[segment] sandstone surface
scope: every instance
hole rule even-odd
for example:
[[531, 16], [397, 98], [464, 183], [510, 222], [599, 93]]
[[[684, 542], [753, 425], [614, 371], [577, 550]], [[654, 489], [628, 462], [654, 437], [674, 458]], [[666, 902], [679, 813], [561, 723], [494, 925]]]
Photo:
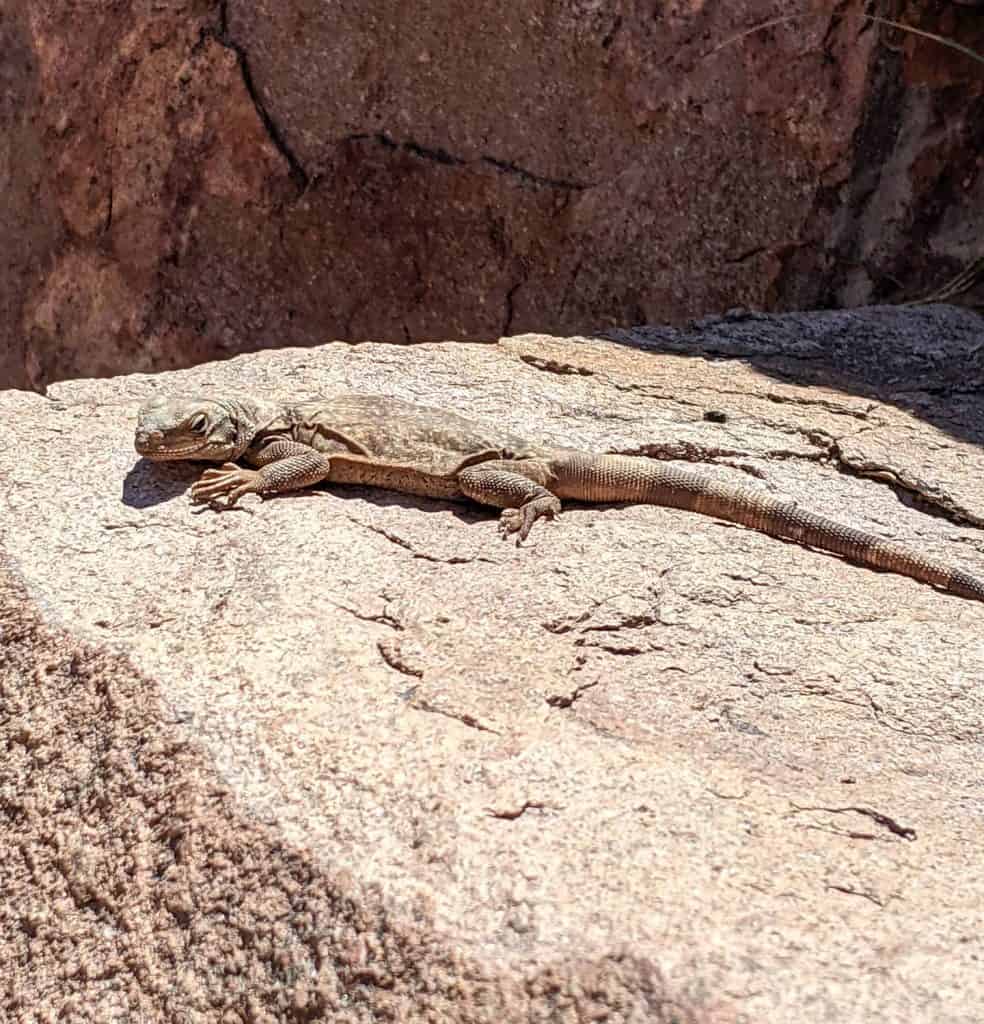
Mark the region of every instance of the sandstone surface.
[[364, 389], [457, 409], [560, 444], [712, 463], [721, 474], [783, 492], [820, 511], [984, 572], [983, 321], [968, 312], [932, 307], [767, 318], [737, 314], [686, 330], [646, 328], [613, 340], [522, 335], [491, 344], [333, 345], [258, 353], [185, 371], [53, 384], [47, 395], [0, 393], [0, 539], [3, 569], [0, 796], [5, 899], [0, 904], [0, 991], [10, 1020], [377, 1021], [935, 1021], [970, 1024], [984, 1005], [984, 887], [980, 747], [984, 717], [984, 606], [704, 517], [650, 506], [571, 507], [520, 547], [500, 541], [486, 511], [365, 490], [327, 489], [196, 514], [184, 494], [199, 467], [144, 464], [130, 448], [136, 405], [161, 391], [231, 390], [284, 397]]

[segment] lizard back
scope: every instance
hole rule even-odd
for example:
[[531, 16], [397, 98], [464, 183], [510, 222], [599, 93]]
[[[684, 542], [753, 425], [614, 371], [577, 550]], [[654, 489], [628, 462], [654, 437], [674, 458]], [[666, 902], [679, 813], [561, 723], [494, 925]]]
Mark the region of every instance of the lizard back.
[[326, 453], [338, 451], [341, 446], [335, 434], [342, 433], [362, 445], [372, 456], [394, 462], [418, 466], [430, 472], [448, 472], [466, 456], [483, 450], [501, 449], [512, 457], [530, 450], [530, 445], [521, 438], [507, 431], [501, 431], [458, 415], [448, 410], [419, 405], [391, 397], [353, 394], [311, 400], [290, 407], [293, 439]]

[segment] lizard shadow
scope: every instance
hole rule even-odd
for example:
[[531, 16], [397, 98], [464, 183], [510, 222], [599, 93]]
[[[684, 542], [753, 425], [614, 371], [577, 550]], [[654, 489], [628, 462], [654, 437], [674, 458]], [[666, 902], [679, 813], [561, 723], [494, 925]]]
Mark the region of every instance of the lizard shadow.
[[127, 474], [123, 481], [122, 500], [126, 506], [139, 509], [154, 507], [174, 499], [186, 491], [202, 472], [202, 464], [190, 462], [154, 462], [140, 458]]
[[333, 497], [347, 501], [363, 500], [379, 507], [395, 507], [418, 510], [429, 513], [450, 512], [458, 520], [467, 524], [480, 522], [498, 513], [496, 509], [446, 500], [425, 497], [377, 488], [327, 482], [316, 485], [312, 489], [271, 495], [263, 500], [268, 501], [295, 500], [310, 499], [329, 494]]
[[[140, 509], [153, 507], [175, 499], [186, 493], [209, 463], [187, 462], [154, 462], [140, 458], [124, 478], [122, 500], [128, 507]], [[453, 502], [388, 491], [376, 488], [326, 483], [309, 489], [266, 496], [261, 501], [282, 501], [311, 500], [328, 493], [344, 500], [364, 500], [381, 507], [393, 506], [431, 512], [450, 512], [463, 523], [479, 522], [488, 517], [481, 508]], [[209, 505], [202, 505], [201, 510], [209, 510]], [[494, 514], [496, 510], [489, 508], [488, 513]]]

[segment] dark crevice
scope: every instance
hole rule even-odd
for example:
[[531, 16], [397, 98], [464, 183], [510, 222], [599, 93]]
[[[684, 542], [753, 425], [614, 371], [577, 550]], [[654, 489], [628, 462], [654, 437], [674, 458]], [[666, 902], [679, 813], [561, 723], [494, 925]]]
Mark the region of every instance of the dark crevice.
[[602, 40], [602, 47], [607, 49], [611, 46], [623, 23], [623, 19], [621, 15], [616, 15], [613, 22], [612, 26]]
[[873, 894], [849, 887], [836, 884], [828, 884], [827, 889], [845, 894], [858, 896], [867, 900], [873, 903], [883, 909], [885, 905], [883, 901]]
[[599, 650], [611, 655], [621, 657], [632, 657], [650, 653], [650, 648], [635, 645], [620, 647], [610, 644], [593, 642], [589, 642], [583, 638], [581, 638], [575, 641], [574, 646], [580, 648], [589, 648], [593, 650]]
[[758, 246], [741, 253], [735, 257], [727, 258], [722, 262], [730, 265], [743, 263], [768, 250], [768, 246]]
[[380, 641], [377, 645], [377, 649], [384, 662], [391, 668], [398, 672], [409, 677], [419, 679], [423, 678], [424, 673], [422, 669], [409, 665], [403, 658], [399, 650], [387, 643]]
[[363, 613], [356, 609], [347, 605], [337, 602], [329, 602], [339, 609], [351, 615], [360, 621], [375, 623], [386, 626], [396, 631], [401, 631], [405, 628], [401, 622], [385, 612], [374, 614]]
[[290, 178], [300, 193], [309, 187], [310, 178], [270, 115], [254, 83], [245, 49], [230, 36], [228, 28], [228, 9], [227, 0], [221, 0], [218, 12], [218, 24], [216, 28], [203, 30], [201, 38], [212, 37], [223, 46], [235, 53], [245, 88], [270, 140], [287, 163]]
[[598, 685], [598, 680], [597, 680], [578, 686], [568, 694], [557, 694], [546, 697], [546, 703], [550, 706], [556, 708], [565, 709], [570, 707], [579, 700], [582, 695], [588, 690]]
[[924, 514], [944, 519], [956, 525], [970, 525], [984, 529], [984, 517], [963, 506], [950, 495], [937, 489], [931, 484], [890, 465], [865, 459], [851, 459], [844, 454], [837, 440], [832, 439], [827, 448], [827, 453], [840, 473], [858, 478], [874, 480], [890, 488], [903, 504], [915, 508]]
[[440, 708], [421, 698], [414, 698], [411, 705], [416, 709], [428, 713], [436, 714], [453, 719], [468, 727], [480, 731], [500, 735], [499, 731], [483, 724], [470, 714], [454, 712]]
[[584, 183], [538, 175], [523, 168], [510, 161], [506, 161], [485, 155], [480, 158], [482, 162], [508, 174], [514, 175], [527, 182], [548, 187], [573, 191], [583, 191], [595, 186], [594, 183]]
[[459, 166], [464, 165], [467, 161], [454, 157], [442, 148], [425, 147], [411, 141], [403, 143], [403, 148], [417, 156], [450, 166]]
[[109, 232], [112, 226], [113, 216], [114, 191], [113, 184], [111, 179], [108, 191], [107, 204], [107, 213], [103, 228], [103, 233]]
[[453, 565], [462, 565], [477, 562], [496, 564], [495, 560], [477, 556], [471, 557], [461, 556], [439, 557], [416, 549], [412, 544], [396, 534], [382, 527], [363, 522], [353, 516], [348, 516], [349, 521], [362, 528], [382, 536], [391, 543], [409, 552], [413, 558], [440, 564]]
[[519, 808], [498, 811], [491, 808], [486, 809], [490, 817], [502, 820], [515, 820], [522, 816], [528, 810], [545, 810], [547, 805], [538, 801], [526, 801]]
[[510, 161], [488, 155], [484, 155], [476, 159], [468, 159], [456, 156], [441, 147], [425, 146], [411, 139], [400, 142], [383, 132], [370, 133], [364, 132], [346, 135], [341, 142], [373, 141], [391, 151], [402, 150], [421, 158], [447, 166], [469, 166], [477, 163], [481, 163], [533, 185], [569, 191], [583, 191], [593, 187], [595, 183], [586, 183], [546, 176], [528, 170]]
[[522, 353], [518, 356], [522, 362], [537, 369], [562, 375], [595, 376], [594, 371], [568, 363], [559, 361], [533, 353]]
[[507, 292], [505, 299], [505, 312], [503, 326], [501, 330], [501, 336], [507, 337], [511, 329], [514, 316], [514, 297], [523, 282], [521, 281], [514, 284]]
[[[897, 144], [903, 121], [905, 77], [899, 70], [901, 58], [882, 43], [876, 43], [867, 81], [864, 103], [847, 154], [850, 165], [842, 179], [828, 185], [819, 184], [799, 238], [821, 253], [821, 270], [817, 274], [815, 252], [794, 249], [782, 255], [782, 269], [777, 279], [776, 302], [780, 308], [839, 307], [852, 272], [865, 267], [862, 255], [866, 216], [871, 198], [877, 195]], [[840, 62], [834, 50], [837, 29], [844, 23], [850, 0], [838, 0], [829, 16], [829, 22], [821, 47], [827, 64], [835, 69]], [[885, 287], [868, 272], [872, 301], [876, 301]], [[864, 15], [859, 36], [870, 29], [873, 23]], [[913, 241], [910, 246], [914, 251], [920, 243]]]
[[818, 806], [794, 806], [793, 813], [812, 812], [822, 812], [834, 814], [841, 814], [854, 813], [867, 817], [893, 834], [909, 841], [914, 841], [917, 836], [915, 829], [901, 825], [891, 817], [873, 809], [861, 806], [832, 807]]
[[749, 458], [754, 457], [747, 451], [736, 449], [705, 446], [686, 441], [670, 441], [637, 445], [628, 448], [610, 449], [609, 454], [622, 455], [634, 457], [643, 457], [659, 461], [683, 461], [698, 463], [718, 464], [718, 460], [733, 458]]

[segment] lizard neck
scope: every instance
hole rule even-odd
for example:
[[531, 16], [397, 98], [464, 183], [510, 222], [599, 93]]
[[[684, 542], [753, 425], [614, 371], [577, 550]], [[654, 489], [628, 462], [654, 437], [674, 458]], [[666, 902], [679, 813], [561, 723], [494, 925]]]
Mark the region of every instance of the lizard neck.
[[233, 448], [229, 456], [230, 462], [239, 459], [253, 443], [254, 439], [282, 414], [282, 410], [277, 406], [254, 399], [237, 397], [215, 400], [226, 412], [235, 431], [235, 436], [232, 442]]

